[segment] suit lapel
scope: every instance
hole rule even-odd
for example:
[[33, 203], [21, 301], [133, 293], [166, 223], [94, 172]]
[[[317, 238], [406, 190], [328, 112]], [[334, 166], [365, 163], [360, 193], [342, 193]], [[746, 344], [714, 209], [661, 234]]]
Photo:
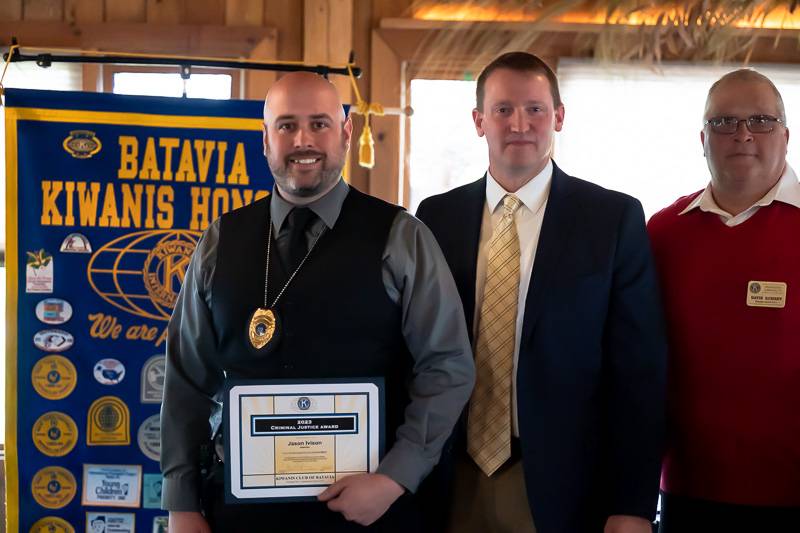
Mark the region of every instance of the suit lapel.
[[575, 221], [575, 204], [569, 201], [571, 178], [558, 168], [554, 163], [552, 182], [533, 265], [531, 279], [526, 300], [523, 324], [523, 343], [531, 334], [537, 319], [543, 308], [543, 304], [550, 281], [564, 249], [569, 245]]
[[464, 201], [465, 208], [464, 219], [457, 222], [465, 238], [463, 244], [457, 247], [463, 254], [455, 264], [466, 265], [456, 282], [461, 289], [462, 298], [469, 335], [472, 341], [475, 306], [475, 292], [477, 269], [478, 250], [480, 238], [482, 221], [486, 195], [486, 174], [484, 177], [470, 185], [467, 189]]

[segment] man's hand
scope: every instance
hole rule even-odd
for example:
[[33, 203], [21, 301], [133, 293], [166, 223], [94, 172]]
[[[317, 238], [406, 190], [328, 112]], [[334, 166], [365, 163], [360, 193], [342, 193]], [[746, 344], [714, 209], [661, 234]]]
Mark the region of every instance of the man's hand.
[[604, 533], [652, 533], [652, 523], [645, 519], [637, 516], [619, 515], [614, 515], [609, 517], [604, 529]]
[[169, 514], [168, 528], [170, 533], [211, 533], [211, 529], [202, 514], [198, 512], [175, 512], [171, 511]]
[[319, 501], [326, 502], [328, 507], [331, 511], [340, 512], [349, 521], [353, 521], [363, 526], [367, 526], [378, 520], [403, 493], [405, 489], [389, 477], [382, 474], [359, 474], [346, 477], [329, 486], [325, 491], [318, 496]]

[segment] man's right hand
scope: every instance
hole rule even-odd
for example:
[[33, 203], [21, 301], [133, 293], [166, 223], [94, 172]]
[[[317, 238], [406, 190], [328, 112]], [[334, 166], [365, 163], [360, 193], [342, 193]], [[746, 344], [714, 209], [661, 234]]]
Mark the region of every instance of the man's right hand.
[[171, 511], [169, 514], [169, 522], [168, 529], [170, 533], [211, 533], [211, 529], [203, 516], [200, 512], [175, 512]]

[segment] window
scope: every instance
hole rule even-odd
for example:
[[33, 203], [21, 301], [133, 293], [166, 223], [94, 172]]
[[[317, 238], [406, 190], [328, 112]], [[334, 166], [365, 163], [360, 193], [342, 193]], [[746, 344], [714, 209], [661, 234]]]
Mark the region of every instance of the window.
[[[642, 202], [647, 217], [683, 196], [704, 188], [710, 179], [699, 136], [707, 91], [713, 82], [725, 73], [739, 67], [698, 64], [665, 64], [658, 68], [629, 65], [604, 65], [589, 61], [561, 60], [558, 71], [561, 94], [566, 110], [563, 131], [556, 134], [554, 159], [567, 173], [634, 196]], [[475, 81], [411, 80], [411, 104], [415, 111], [410, 120], [409, 167], [410, 208], [413, 212], [423, 198], [478, 179], [487, 170], [488, 160], [485, 139], [477, 137], [471, 118], [474, 103]], [[796, 121], [800, 122], [800, 68], [770, 65], [754, 67], [773, 80], [783, 96], [790, 130]], [[800, 136], [790, 136], [789, 158], [790, 164], [800, 152]]]
[[82, 86], [82, 69], [80, 65], [68, 63], [55, 63], [48, 67], [39, 67], [34, 61], [10, 63], [2, 84], [7, 88], [42, 89], [52, 89], [78, 91]]
[[[645, 66], [601, 65], [584, 61], [561, 61], [558, 71], [561, 93], [566, 109], [564, 128], [556, 137], [555, 160], [568, 173], [632, 195], [641, 201], [647, 217], [683, 196], [704, 188], [710, 179], [700, 140], [700, 133], [707, 91], [715, 80], [738, 66], [667, 64], [656, 70]], [[789, 128], [800, 118], [800, 72], [796, 67], [756, 66], [757, 70], [774, 81], [782, 95], [786, 109]], [[800, 140], [790, 136], [789, 163], [800, 151]]]
[[425, 198], [473, 181], [481, 177], [488, 167], [488, 157], [485, 139], [477, 137], [471, 115], [474, 106], [476, 81], [463, 81], [413, 79], [411, 83], [410, 100], [414, 113], [410, 120], [410, 139], [409, 172], [410, 211], [414, 213], [420, 202]]
[[188, 98], [229, 99], [239, 97], [239, 71], [235, 71], [216, 69], [193, 68], [189, 79], [183, 80], [177, 71], [177, 67], [124, 67], [115, 66], [106, 68], [106, 87], [110, 87], [115, 94], [180, 97], [185, 93]]

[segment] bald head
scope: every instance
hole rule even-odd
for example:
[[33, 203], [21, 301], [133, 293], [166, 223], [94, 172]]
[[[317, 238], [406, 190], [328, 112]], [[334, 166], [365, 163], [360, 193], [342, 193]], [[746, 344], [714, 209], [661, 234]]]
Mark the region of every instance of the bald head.
[[294, 72], [284, 76], [272, 86], [267, 95], [264, 108], [264, 152], [281, 196], [297, 205], [309, 203], [324, 195], [336, 185], [343, 169], [352, 131], [352, 123], [345, 113], [335, 86], [319, 75], [303, 72]]

